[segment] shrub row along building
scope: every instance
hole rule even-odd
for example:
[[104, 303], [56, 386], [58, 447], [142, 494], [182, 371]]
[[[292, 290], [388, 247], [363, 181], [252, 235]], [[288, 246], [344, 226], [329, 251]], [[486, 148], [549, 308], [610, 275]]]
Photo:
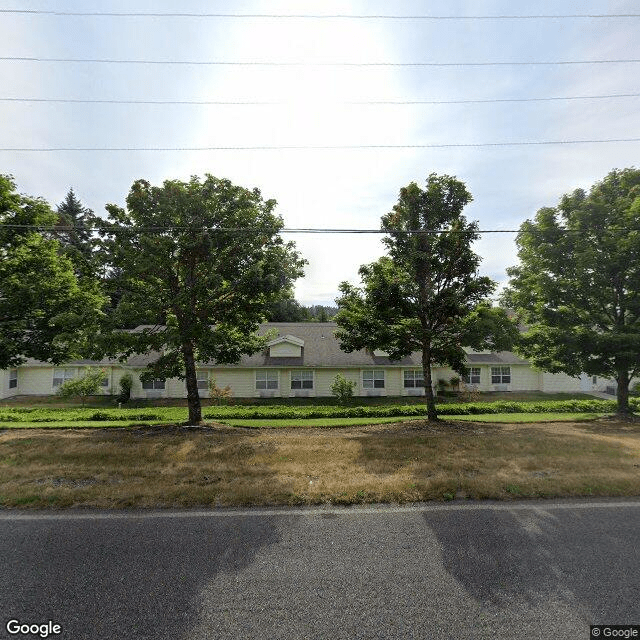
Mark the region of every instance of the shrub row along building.
[[[260, 329], [260, 335], [270, 331], [276, 335], [262, 352], [244, 357], [236, 364], [198, 363], [198, 386], [202, 397], [209, 397], [209, 383], [214, 378], [218, 387], [230, 386], [234, 397], [262, 397], [331, 396], [330, 388], [337, 373], [356, 383], [354, 396], [407, 396], [425, 394], [420, 353], [414, 353], [400, 361], [391, 361], [383, 351], [344, 353], [334, 335], [337, 324], [328, 323], [264, 323]], [[186, 398], [185, 382], [177, 379], [158, 380], [142, 383], [139, 378], [146, 365], [157, 358], [157, 353], [132, 356], [125, 364], [114, 360], [91, 361], [79, 360], [56, 366], [31, 359], [17, 368], [0, 371], [0, 398], [22, 395], [53, 395], [64, 381], [82, 374], [87, 367], [99, 367], [105, 370], [102, 394], [118, 394], [120, 377], [129, 372], [133, 377], [132, 398]], [[613, 393], [614, 381], [583, 375], [577, 378], [534, 370], [527, 361], [510, 352], [467, 352], [468, 374], [463, 381], [466, 387], [484, 392], [504, 391], [581, 392], [606, 391]], [[433, 367], [432, 374], [435, 386], [449, 382], [458, 375], [446, 367]]]

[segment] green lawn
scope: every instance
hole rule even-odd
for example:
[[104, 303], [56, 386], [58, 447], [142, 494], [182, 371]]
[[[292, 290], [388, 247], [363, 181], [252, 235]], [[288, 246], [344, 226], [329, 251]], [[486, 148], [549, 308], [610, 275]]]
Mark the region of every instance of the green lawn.
[[546, 422], [562, 422], [589, 420], [593, 420], [609, 414], [597, 413], [508, 413], [506, 414], [491, 414], [471, 415], [449, 416], [441, 416], [445, 420], [451, 420], [497, 423], [523, 423]]
[[378, 418], [373, 417], [369, 418], [323, 418], [301, 419], [297, 420], [293, 419], [254, 419], [250, 420], [238, 419], [224, 419], [224, 423], [233, 426], [259, 428], [280, 428], [295, 427], [299, 428], [310, 427], [342, 427], [364, 425], [402, 422], [416, 420], [423, 420], [425, 417], [390, 417]]
[[[222, 419], [223, 423], [232, 426], [257, 428], [318, 427], [343, 427], [374, 424], [405, 422], [425, 419], [421, 417], [385, 417], [381, 418], [371, 417], [360, 418], [323, 418], [301, 419]], [[587, 413], [510, 413], [508, 414], [493, 414], [442, 416], [442, 420], [466, 421], [496, 423], [524, 423], [591, 420], [607, 414]], [[168, 424], [166, 420], [142, 420], [134, 422], [130, 420], [96, 421], [80, 420], [74, 421], [63, 420], [52, 422], [10, 422], [0, 423], [0, 429], [48, 429], [115, 428], [132, 427], [150, 425]]]

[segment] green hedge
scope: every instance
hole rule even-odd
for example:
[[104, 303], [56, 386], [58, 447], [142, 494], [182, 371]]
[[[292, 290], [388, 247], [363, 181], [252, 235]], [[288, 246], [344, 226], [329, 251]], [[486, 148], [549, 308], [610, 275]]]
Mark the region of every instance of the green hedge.
[[[290, 406], [284, 405], [254, 406], [231, 406], [209, 407], [203, 410], [203, 418], [209, 420], [242, 419], [289, 419], [379, 417], [412, 417], [426, 415], [425, 404], [407, 405], [388, 405], [347, 407], [331, 405]], [[84, 409], [26, 408], [18, 407], [0, 409], [0, 422], [41, 422], [80, 421], [165, 420], [169, 422], [181, 422], [187, 419], [187, 409], [183, 407], [159, 407], [150, 412], [131, 409]], [[616, 401], [595, 399], [582, 400], [511, 402], [506, 401], [473, 403], [455, 403], [438, 405], [438, 414], [443, 415], [459, 415], [525, 413], [613, 413], [616, 408]], [[632, 398], [629, 403], [635, 412], [640, 411], [640, 398]]]
[[[203, 415], [208, 419], [263, 419], [276, 418], [297, 419], [331, 417], [397, 417], [426, 415], [425, 405], [403, 405], [341, 407], [331, 406], [291, 407], [275, 405], [270, 407], [248, 408], [238, 407], [224, 407], [206, 410]], [[555, 412], [570, 413], [590, 412], [603, 413], [615, 412], [616, 400], [580, 400], [521, 402], [505, 402], [445, 404], [438, 406], [438, 414], [443, 415], [462, 415], [516, 413], [551, 413]], [[631, 398], [630, 403], [635, 412], [640, 410], [640, 400]]]

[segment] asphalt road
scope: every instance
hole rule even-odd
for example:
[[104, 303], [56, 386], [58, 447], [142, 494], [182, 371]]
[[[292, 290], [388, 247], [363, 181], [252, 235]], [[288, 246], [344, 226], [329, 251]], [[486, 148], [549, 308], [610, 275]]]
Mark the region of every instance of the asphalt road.
[[640, 500], [419, 505], [414, 507], [371, 506], [360, 508], [261, 509], [199, 512], [59, 513], [44, 514], [0, 512], [0, 638], [36, 638], [40, 635], [9, 635], [5, 624], [14, 618], [25, 624], [59, 623], [63, 631], [48, 638], [77, 640], [282, 639], [424, 638], [489, 639], [588, 639], [590, 624], [640, 624]]

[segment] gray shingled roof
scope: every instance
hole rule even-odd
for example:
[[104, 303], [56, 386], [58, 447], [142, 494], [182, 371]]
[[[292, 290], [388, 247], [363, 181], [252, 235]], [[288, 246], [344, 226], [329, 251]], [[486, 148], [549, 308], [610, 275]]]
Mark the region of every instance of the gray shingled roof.
[[[260, 326], [259, 335], [274, 329], [278, 336], [292, 335], [305, 341], [301, 357], [270, 357], [268, 349], [250, 356], [243, 356], [239, 363], [230, 365], [218, 365], [214, 362], [200, 363], [201, 366], [217, 366], [227, 368], [296, 367], [331, 367], [335, 368], [352, 367], [398, 366], [403, 367], [421, 367], [421, 354], [417, 351], [399, 361], [391, 361], [388, 357], [376, 356], [364, 350], [347, 353], [341, 350], [339, 342], [334, 336], [337, 326], [333, 321], [325, 323], [265, 323]], [[529, 364], [511, 352], [498, 352], [500, 353], [468, 354], [468, 364]], [[155, 352], [131, 356], [125, 364], [132, 367], [143, 367], [156, 360], [159, 354]], [[68, 365], [100, 365], [117, 364], [117, 360], [105, 359], [100, 361], [79, 360], [68, 363]], [[34, 360], [29, 360], [26, 364], [44, 364]]]

